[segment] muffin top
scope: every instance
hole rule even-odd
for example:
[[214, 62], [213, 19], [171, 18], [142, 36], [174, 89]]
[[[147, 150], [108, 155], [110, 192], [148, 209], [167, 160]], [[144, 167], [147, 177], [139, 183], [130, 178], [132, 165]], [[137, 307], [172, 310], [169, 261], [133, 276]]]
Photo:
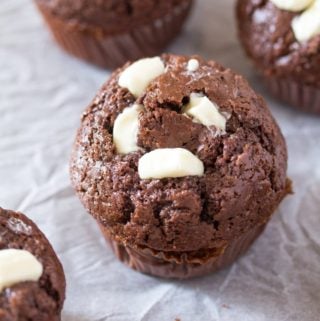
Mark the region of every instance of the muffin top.
[[[237, 6], [237, 13], [240, 39], [243, 43], [248, 55], [252, 58], [258, 68], [267, 76], [272, 76], [289, 78], [297, 82], [301, 82], [319, 88], [320, 86], [320, 0], [296, 0], [292, 1], [266, 0], [239, 0]], [[291, 4], [291, 6], [283, 7], [283, 4]]]
[[142, 60], [117, 70], [103, 86], [83, 115], [71, 159], [71, 177], [73, 185], [87, 210], [102, 224], [109, 229], [112, 236], [125, 244], [165, 251], [196, 251], [200, 249], [223, 247], [228, 241], [257, 226], [266, 222], [288, 190], [286, 180], [287, 152], [283, 137], [263, 99], [252, 90], [244, 78], [212, 61], [207, 61], [197, 56], [190, 57], [166, 55]]
[[38, 4], [50, 11], [53, 15], [66, 20], [72, 25], [76, 24], [79, 27], [97, 30], [108, 33], [131, 29], [133, 27], [147, 23], [176, 10], [179, 11], [179, 6], [186, 6], [192, 1], [188, 0], [168, 0], [164, 1], [150, 0], [36, 0]]
[[[1, 275], [0, 286], [0, 319], [8, 321], [26, 321], [30, 320], [59, 321], [62, 307], [65, 295], [65, 280], [62, 267], [51, 246], [48, 241], [34, 223], [22, 214], [6, 210], [0, 208], [0, 272], [5, 274]], [[17, 263], [22, 269], [17, 268]], [[16, 271], [11, 273], [5, 271]]]

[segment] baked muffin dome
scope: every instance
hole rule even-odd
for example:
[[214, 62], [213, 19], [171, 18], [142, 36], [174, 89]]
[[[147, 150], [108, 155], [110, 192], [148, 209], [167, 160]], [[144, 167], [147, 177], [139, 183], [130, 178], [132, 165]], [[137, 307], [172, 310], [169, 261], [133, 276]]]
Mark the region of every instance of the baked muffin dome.
[[190, 1], [188, 0], [168, 0], [164, 1], [148, 0], [81, 0], [37, 0], [39, 4], [44, 6], [51, 11], [53, 15], [62, 19], [65, 19], [73, 23], [77, 23], [89, 28], [97, 28], [104, 32], [118, 32], [121, 30], [127, 30], [138, 25], [141, 25], [151, 20], [161, 17], [177, 7], [183, 5], [188, 5]]
[[145, 56], [159, 54], [175, 38], [180, 31], [192, 6], [193, 0], [169, 0], [163, 1], [147, 0], [42, 0], [34, 0], [59, 45], [68, 52], [75, 56], [101, 67], [113, 69], [122, 65], [129, 60], [134, 60]]
[[[320, 32], [301, 40], [301, 27], [308, 29], [308, 25], [303, 26], [301, 21], [296, 20], [301, 18], [307, 9], [297, 10], [287, 10], [279, 8], [275, 3], [277, 1], [265, 0], [239, 0], [237, 3], [237, 17], [239, 29], [239, 37], [247, 54], [251, 59], [260, 73], [264, 76], [267, 84], [273, 93], [281, 99], [295, 106], [311, 111], [320, 111], [320, 66]], [[300, 23], [299, 29], [293, 24], [297, 21]]]
[[[27, 321], [31, 320], [52, 321], [59, 321], [62, 307], [65, 297], [65, 279], [62, 266], [50, 244], [44, 235], [32, 221], [22, 214], [0, 208], [0, 256], [1, 273], [5, 273], [3, 269], [8, 268], [7, 263], [3, 266], [3, 251], [18, 251], [13, 253], [7, 252], [8, 256], [15, 255], [15, 265], [18, 262], [23, 270], [24, 277], [29, 274], [25, 281], [11, 282], [12, 284], [2, 287], [4, 281], [8, 275], [2, 275], [0, 283], [0, 319], [7, 321]], [[27, 270], [35, 265], [36, 269], [40, 266], [41, 271], [38, 275], [38, 280], [31, 280], [29, 276], [33, 274]], [[13, 264], [11, 269], [17, 273], [17, 269]], [[22, 254], [22, 259], [16, 259]], [[9, 276], [13, 279], [14, 274]]]
[[[131, 64], [117, 70], [103, 86], [83, 115], [80, 128], [78, 132], [71, 161], [71, 177], [73, 185], [84, 206], [116, 241], [134, 247], [146, 247], [152, 250], [177, 253], [222, 248], [248, 231], [265, 224], [288, 191], [287, 172], [287, 152], [284, 139], [277, 124], [262, 98], [251, 89], [244, 78], [212, 61], [206, 61], [198, 56], [189, 57], [164, 54], [161, 58], [164, 68], [162, 73], [153, 79], [145, 89], [138, 95], [119, 85], [119, 80]], [[153, 150], [182, 148], [192, 153], [203, 163], [204, 173], [198, 176], [168, 177], [160, 179], [142, 179], [139, 175], [139, 158]], [[135, 104], [143, 106], [138, 118], [137, 151], [124, 154], [118, 153], [113, 136], [115, 120], [126, 108]], [[225, 129], [215, 125], [207, 126], [186, 114], [185, 109], [194, 95], [207, 98], [218, 106], [219, 115], [225, 118]]]

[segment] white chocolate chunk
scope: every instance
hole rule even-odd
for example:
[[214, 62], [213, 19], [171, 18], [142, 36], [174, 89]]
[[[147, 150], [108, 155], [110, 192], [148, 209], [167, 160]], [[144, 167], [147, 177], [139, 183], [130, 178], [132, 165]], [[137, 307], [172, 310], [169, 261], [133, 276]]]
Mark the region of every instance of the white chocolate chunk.
[[38, 281], [43, 273], [43, 267], [41, 263], [29, 252], [24, 250], [14, 249], [5, 249], [0, 251], [0, 292], [5, 288], [21, 282], [30, 281]]
[[138, 168], [139, 175], [141, 179], [156, 179], [169, 178], [191, 176], [202, 176], [204, 173], [204, 166], [201, 160], [189, 151], [185, 149], [181, 148], [165, 148], [154, 150], [142, 156], [139, 161]]
[[199, 69], [199, 61], [195, 59], [190, 59], [188, 62], [187, 66], [187, 70], [190, 72], [193, 72]]
[[314, 0], [270, 0], [280, 9], [290, 11], [297, 12], [301, 11], [307, 8], [311, 5]]
[[197, 93], [192, 93], [190, 96], [190, 100], [188, 105], [184, 108], [184, 113], [192, 117], [193, 117], [194, 121], [198, 122], [206, 126], [211, 126], [213, 125], [222, 131], [225, 131], [226, 127], [226, 118], [219, 111], [218, 106], [207, 98], [207, 97]]
[[152, 58], [147, 58], [139, 60], [130, 65], [127, 69], [124, 70], [120, 76], [118, 83], [120, 87], [126, 88], [136, 97], [140, 96], [145, 90], [152, 80], [161, 75], [165, 70], [165, 66], [160, 57], [156, 57]]
[[139, 123], [139, 114], [143, 109], [142, 105], [135, 104], [132, 106], [124, 109], [122, 113], [118, 115], [115, 121], [113, 131], [113, 141], [119, 154], [127, 154], [139, 150], [139, 148], [137, 145], [137, 138]]
[[300, 42], [302, 42], [310, 40], [313, 37], [320, 34], [320, 0], [315, 0], [313, 4], [305, 11], [301, 15], [294, 18], [292, 22], [292, 28], [296, 38]]

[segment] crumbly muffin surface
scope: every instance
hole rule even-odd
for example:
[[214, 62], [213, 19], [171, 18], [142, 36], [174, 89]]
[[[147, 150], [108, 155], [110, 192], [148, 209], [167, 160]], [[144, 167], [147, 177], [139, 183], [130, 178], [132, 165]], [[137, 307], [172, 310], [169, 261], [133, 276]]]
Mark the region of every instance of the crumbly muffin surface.
[[309, 41], [301, 43], [296, 40], [292, 27], [292, 22], [295, 17], [301, 14], [301, 12], [292, 12], [279, 9], [269, 0], [239, 0], [237, 4], [237, 14], [240, 39], [248, 55], [253, 61], [259, 70], [263, 72], [265, 76], [273, 76], [287, 78], [319, 88], [320, 88], [320, 35], [312, 37]]
[[135, 26], [146, 23], [163, 16], [175, 10], [179, 10], [179, 6], [188, 6], [191, 0], [167, 0], [163, 1], [153, 0], [70, 0], [36, 0], [38, 4], [50, 11], [56, 17], [67, 20], [74, 24], [78, 24], [83, 27], [96, 28], [110, 32], [112, 31], [127, 30]]
[[0, 294], [0, 320], [7, 321], [59, 321], [62, 308], [65, 296], [65, 280], [62, 267], [55, 254], [51, 246], [45, 237], [39, 230], [33, 222], [20, 213], [4, 210], [0, 208], [0, 250], [7, 249], [19, 249], [28, 251], [32, 254], [40, 261], [43, 266], [43, 272], [39, 282], [20, 282], [4, 289]]
[[[288, 191], [286, 175], [287, 153], [284, 139], [264, 100], [251, 89], [244, 78], [212, 61], [207, 62], [199, 57], [163, 55], [162, 59], [166, 68], [164, 73], [152, 81], [143, 94], [136, 98], [127, 90], [118, 85], [119, 76], [128, 65], [114, 72], [110, 79], [106, 82], [85, 112], [77, 136], [71, 160], [71, 177], [73, 185], [86, 209], [102, 224], [108, 228], [112, 237], [126, 244], [164, 251], [192, 251], [220, 247], [256, 226], [265, 223]], [[138, 172], [139, 157], [157, 148], [174, 148], [181, 147], [190, 151], [202, 161], [205, 167], [204, 175], [159, 179], [140, 179]], [[144, 111], [139, 117], [138, 144], [141, 150], [125, 155], [117, 154], [112, 135], [115, 118], [127, 107], [135, 103], [143, 104]], [[191, 93], [203, 93], [218, 105], [220, 110], [227, 118], [226, 132], [221, 133], [213, 126], [207, 127], [182, 114], [182, 108], [188, 103]], [[192, 58], [199, 60], [199, 67], [194, 73], [187, 70], [188, 61]]]

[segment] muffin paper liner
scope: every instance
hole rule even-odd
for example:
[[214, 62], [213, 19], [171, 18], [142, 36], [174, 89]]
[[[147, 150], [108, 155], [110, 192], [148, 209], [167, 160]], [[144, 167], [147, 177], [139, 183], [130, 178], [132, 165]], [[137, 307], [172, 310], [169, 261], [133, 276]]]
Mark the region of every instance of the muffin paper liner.
[[207, 255], [197, 258], [194, 251], [191, 256], [186, 252], [179, 253], [155, 251], [149, 248], [133, 247], [119, 243], [111, 237], [106, 227], [99, 223], [98, 224], [105, 238], [110, 245], [113, 251], [119, 260], [133, 269], [143, 273], [165, 278], [172, 278], [185, 279], [205, 275], [214, 272], [231, 264], [240, 256], [245, 253], [250, 246], [263, 231], [265, 229], [266, 223], [258, 226], [250, 230], [238, 238], [225, 245], [223, 248], [206, 250]]
[[144, 57], [157, 55], [175, 38], [180, 31], [186, 18], [192, 6], [192, 0], [188, 3], [174, 8], [170, 13], [147, 24], [142, 25], [121, 33], [105, 34], [89, 32], [83, 28], [73, 25], [66, 20], [62, 20], [51, 14], [45, 6], [38, 4], [38, 7], [58, 44], [69, 53], [79, 58], [103, 68], [108, 68], [113, 69], [122, 65], [130, 60], [132, 61]]
[[320, 89], [318, 88], [298, 83], [289, 79], [272, 77], [266, 77], [264, 78], [266, 85], [273, 95], [282, 101], [296, 108], [305, 112], [320, 114]]

